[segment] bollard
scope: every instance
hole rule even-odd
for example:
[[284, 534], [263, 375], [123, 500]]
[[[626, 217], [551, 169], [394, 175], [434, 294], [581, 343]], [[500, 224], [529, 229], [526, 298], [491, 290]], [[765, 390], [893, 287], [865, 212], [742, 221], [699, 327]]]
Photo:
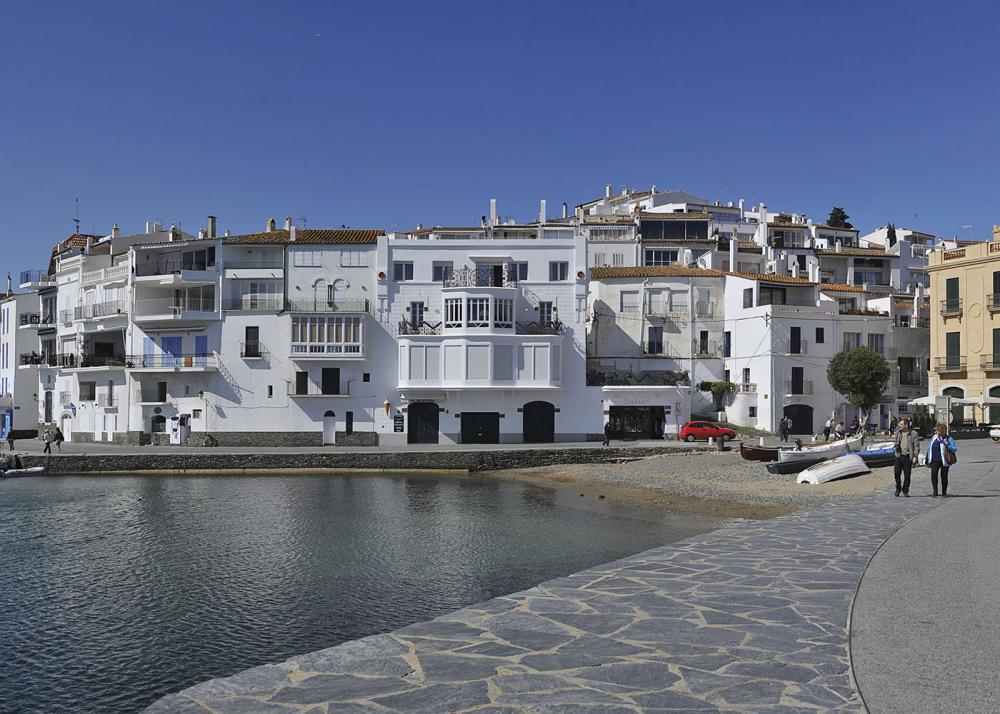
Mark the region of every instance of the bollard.
[[717, 443], [717, 451], [722, 452], [726, 450], [725, 444], [725, 440], [724, 438], [720, 438]]
[[715, 437], [708, 437], [708, 446], [713, 446], [715, 441], [714, 438]]

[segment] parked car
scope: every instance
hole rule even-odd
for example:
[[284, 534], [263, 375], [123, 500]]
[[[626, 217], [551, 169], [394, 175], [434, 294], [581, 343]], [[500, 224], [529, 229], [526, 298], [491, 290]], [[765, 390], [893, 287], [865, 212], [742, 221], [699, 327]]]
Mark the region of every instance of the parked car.
[[680, 431], [680, 438], [688, 442], [693, 442], [699, 440], [707, 440], [709, 437], [726, 441], [737, 438], [734, 430], [727, 428], [715, 423], [702, 421], [693, 421], [685, 424]]

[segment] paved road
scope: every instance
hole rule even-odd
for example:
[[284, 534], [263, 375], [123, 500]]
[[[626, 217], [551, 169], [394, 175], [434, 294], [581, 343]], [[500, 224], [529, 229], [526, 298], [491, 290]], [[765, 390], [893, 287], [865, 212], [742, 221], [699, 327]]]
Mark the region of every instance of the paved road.
[[[880, 549], [865, 572], [853, 610], [851, 650], [856, 681], [870, 712], [1000, 712], [1000, 676], [996, 670], [1000, 659], [1000, 560], [997, 553], [1000, 535], [1000, 448], [988, 442], [959, 442], [962, 462], [952, 470], [958, 495], [899, 529]], [[929, 494], [925, 468], [911, 492]]]

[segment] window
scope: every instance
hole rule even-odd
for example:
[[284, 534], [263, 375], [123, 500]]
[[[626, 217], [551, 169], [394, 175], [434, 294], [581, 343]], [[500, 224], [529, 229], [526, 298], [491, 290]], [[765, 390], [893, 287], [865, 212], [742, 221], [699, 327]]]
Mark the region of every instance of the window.
[[868, 347], [879, 354], [884, 356], [885, 352], [885, 335], [881, 334], [870, 334], [868, 336]]
[[494, 326], [498, 328], [509, 328], [513, 327], [513, 300], [506, 298], [496, 298], [494, 301]]
[[858, 271], [856, 270], [854, 274], [854, 285], [861, 285], [866, 284], [880, 285], [885, 284], [882, 271]]
[[155, 415], [151, 417], [151, 433], [166, 433], [166, 417], [162, 415]]
[[732, 333], [729, 331], [724, 331], [724, 357], [731, 357], [732, 349]]
[[593, 267], [602, 267], [607, 265], [606, 257], [605, 253], [600, 252], [598, 253], [591, 253], [591, 261], [590, 265]]
[[345, 433], [349, 435], [353, 433], [353, 411], [347, 411], [346, 414], [345, 429]]
[[945, 310], [949, 312], [955, 312], [959, 310], [961, 305], [960, 292], [960, 285], [959, 278], [948, 278], [946, 281], [946, 289]]
[[528, 262], [515, 262], [510, 264], [509, 273], [515, 277], [517, 281], [526, 281], [528, 278]]
[[789, 345], [789, 354], [800, 354], [804, 352], [801, 336], [801, 327], [797, 326], [790, 326]]
[[950, 332], [946, 334], [946, 366], [950, 369], [956, 369], [961, 367], [961, 332]]
[[424, 321], [425, 304], [422, 302], [410, 302], [410, 324], [414, 327], [419, 327]]
[[322, 267], [322, 251], [317, 249], [301, 248], [297, 248], [292, 251], [292, 262], [294, 267]]
[[361, 354], [363, 343], [362, 317], [353, 315], [343, 316], [328, 316], [292, 317], [292, 339], [291, 350], [292, 354]]
[[432, 278], [434, 282], [444, 282], [450, 279], [453, 273], [453, 263], [450, 261], [443, 261], [439, 262], [434, 262], [432, 266]]
[[843, 332], [843, 347], [842, 351], [849, 351], [857, 348], [861, 346], [861, 333], [849, 332]]
[[463, 326], [463, 300], [460, 298], [447, 298], [445, 301], [445, 328], [458, 328]]
[[825, 340], [825, 328], [817, 327], [815, 330], [815, 342], [818, 344], [823, 344]]
[[857, 302], [856, 298], [846, 298], [842, 297], [837, 299], [840, 312], [854, 312], [857, 308]]
[[677, 262], [679, 253], [677, 250], [655, 249], [647, 249], [645, 252], [645, 266], [662, 266], [671, 265]]
[[543, 324], [549, 324], [554, 322], [555, 318], [555, 310], [552, 302], [543, 301], [538, 304], [539, 322]]
[[639, 309], [639, 291], [620, 291], [620, 312], [625, 313], [637, 312]]
[[568, 262], [560, 261], [549, 262], [549, 279], [551, 282], [568, 280]]
[[468, 327], [489, 327], [489, 308], [490, 298], [468, 298]]
[[96, 395], [96, 381], [79, 381], [79, 399], [83, 402], [90, 402], [95, 401]]
[[710, 354], [709, 337], [709, 333], [705, 330], [701, 330], [699, 333], [698, 354], [703, 355]]
[[753, 288], [747, 288], [743, 290], [743, 307], [748, 308], [753, 307]]
[[748, 409], [748, 416], [751, 418], [756, 418], [757, 416], [757, 407], [755, 406], [750, 406]]
[[269, 399], [273, 397], [273, 385], [268, 385], [267, 388], [267, 398], [270, 398]]
[[367, 254], [364, 250], [358, 249], [345, 249], [341, 251], [340, 264], [343, 267], [363, 267], [367, 266]]
[[613, 253], [612, 256], [612, 266], [624, 266], [624, 253]]
[[259, 326], [245, 326], [244, 357], [251, 358], [261, 357], [261, 349], [259, 339]]
[[759, 305], [782, 305], [786, 304], [786, 288], [761, 285], [759, 295]]
[[366, 383], [370, 382], [371, 381], [371, 377], [370, 373], [367, 373], [367, 372], [362, 374], [362, 381]]
[[393, 262], [393, 270], [394, 280], [398, 282], [403, 281], [408, 281], [413, 279], [413, 262]]
[[742, 369], [742, 383], [746, 384], [751, 382], [751, 371], [749, 367], [747, 367]]
[[300, 395], [308, 394], [308, 372], [302, 371], [298, 371], [295, 375], [295, 394]]
[[799, 254], [795, 256], [799, 267], [801, 271], [805, 271], [807, 268], [807, 256], [804, 254]]
[[649, 354], [663, 354], [663, 330], [662, 326], [648, 326], [648, 336], [645, 353]]

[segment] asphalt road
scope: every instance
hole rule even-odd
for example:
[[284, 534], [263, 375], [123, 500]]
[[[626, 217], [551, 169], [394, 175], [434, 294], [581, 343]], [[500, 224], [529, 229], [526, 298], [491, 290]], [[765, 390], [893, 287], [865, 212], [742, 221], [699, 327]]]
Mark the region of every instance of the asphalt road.
[[[898, 530], [875, 555], [863, 577], [852, 612], [851, 653], [855, 678], [867, 706], [873, 714], [884, 712], [1000, 712], [1000, 560], [997, 553], [1000, 537], [1000, 447], [984, 440], [959, 442], [961, 462], [953, 469], [950, 490], [957, 494]], [[913, 495], [923, 497], [930, 492], [928, 469], [914, 469]]]

